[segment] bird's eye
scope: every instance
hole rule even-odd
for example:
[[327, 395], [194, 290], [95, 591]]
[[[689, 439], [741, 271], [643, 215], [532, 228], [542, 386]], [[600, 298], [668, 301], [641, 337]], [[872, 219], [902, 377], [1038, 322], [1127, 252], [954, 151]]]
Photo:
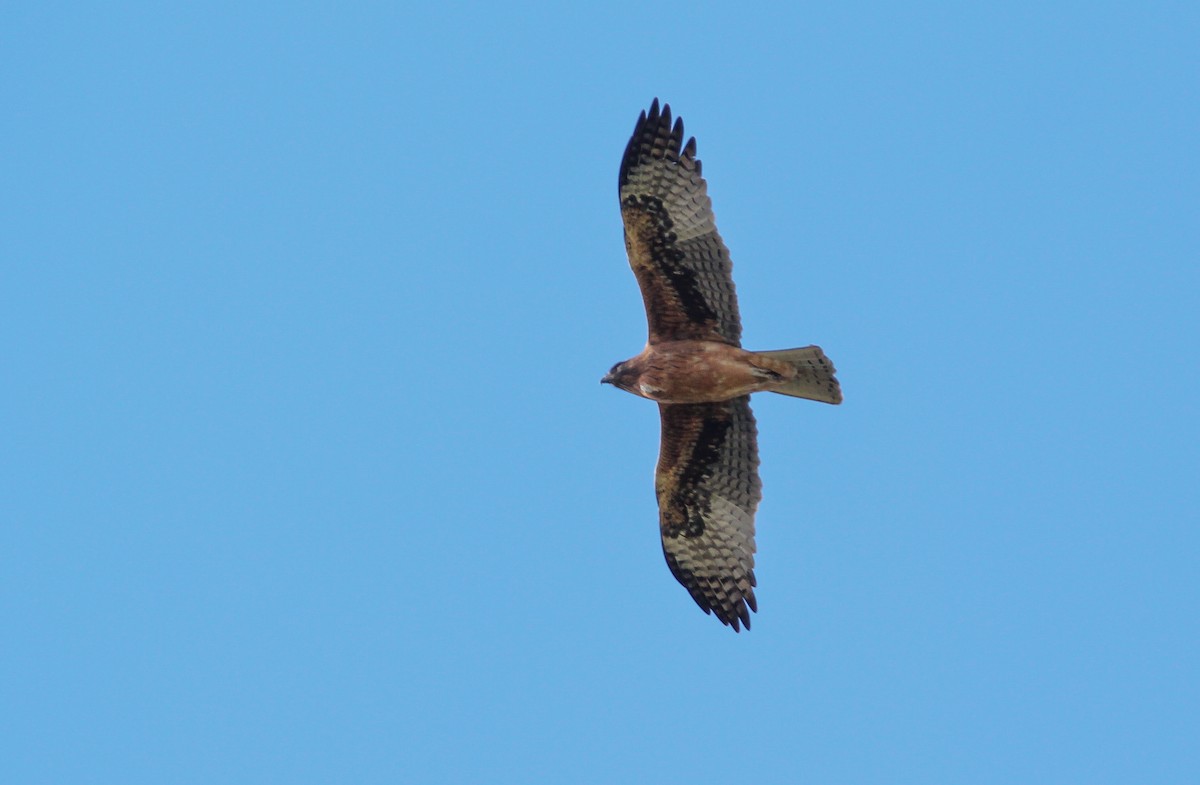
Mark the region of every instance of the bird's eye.
[[609, 374], [612, 375], [616, 375], [623, 365], [624, 363], [618, 362], [610, 369]]

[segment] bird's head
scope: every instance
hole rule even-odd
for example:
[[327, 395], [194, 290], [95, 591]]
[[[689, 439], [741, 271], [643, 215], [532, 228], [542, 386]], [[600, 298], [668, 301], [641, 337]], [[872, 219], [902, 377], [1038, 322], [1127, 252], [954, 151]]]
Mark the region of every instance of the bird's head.
[[623, 361], [615, 364], [610, 370], [601, 380], [601, 384], [609, 384], [625, 390], [630, 390], [638, 375], [636, 370], [630, 367], [629, 361]]

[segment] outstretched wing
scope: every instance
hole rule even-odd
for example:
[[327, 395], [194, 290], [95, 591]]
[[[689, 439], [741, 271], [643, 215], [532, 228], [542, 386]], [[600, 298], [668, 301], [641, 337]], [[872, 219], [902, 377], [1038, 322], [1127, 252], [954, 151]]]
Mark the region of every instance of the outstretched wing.
[[741, 327], [729, 253], [717, 231], [699, 160], [695, 158], [696, 146], [694, 137], [682, 146], [683, 124], [678, 118], [672, 126], [670, 106], [665, 104], [661, 112], [656, 98], [648, 113], [642, 112], [625, 151], [619, 174], [619, 192], [628, 258], [642, 290], [649, 328], [649, 343], [691, 339], [714, 340], [740, 346]]
[[757, 611], [754, 593], [754, 515], [761, 497], [755, 423], [747, 395], [727, 401], [701, 404], [661, 404], [661, 444], [656, 480], [664, 555], [672, 572], [701, 608], [739, 631], [739, 623], [750, 629], [750, 610]]

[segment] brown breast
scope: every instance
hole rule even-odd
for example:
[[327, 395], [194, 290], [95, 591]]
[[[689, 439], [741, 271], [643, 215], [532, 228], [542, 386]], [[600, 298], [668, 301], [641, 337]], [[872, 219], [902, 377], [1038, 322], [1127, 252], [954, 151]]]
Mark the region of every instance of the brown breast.
[[763, 389], [772, 382], [770, 377], [750, 363], [751, 353], [728, 344], [704, 341], [678, 341], [658, 344], [647, 348], [641, 356], [643, 371], [639, 379], [640, 391], [644, 396], [663, 403], [697, 403], [723, 401]]

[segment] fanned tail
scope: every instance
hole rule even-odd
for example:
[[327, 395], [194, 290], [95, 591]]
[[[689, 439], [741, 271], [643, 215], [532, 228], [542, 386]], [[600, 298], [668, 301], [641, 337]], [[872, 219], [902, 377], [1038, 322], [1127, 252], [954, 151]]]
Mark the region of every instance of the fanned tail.
[[794, 368], [796, 372], [795, 378], [782, 382], [769, 390], [780, 394], [833, 404], [839, 404], [843, 401], [839, 383], [835, 376], [836, 369], [818, 345], [799, 348], [773, 351], [756, 352], [757, 355], [786, 363]]

